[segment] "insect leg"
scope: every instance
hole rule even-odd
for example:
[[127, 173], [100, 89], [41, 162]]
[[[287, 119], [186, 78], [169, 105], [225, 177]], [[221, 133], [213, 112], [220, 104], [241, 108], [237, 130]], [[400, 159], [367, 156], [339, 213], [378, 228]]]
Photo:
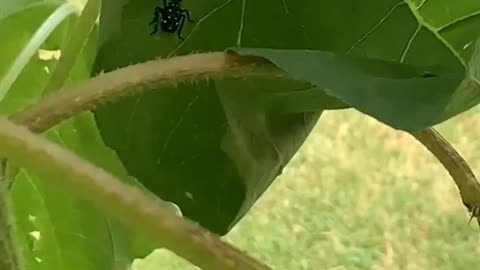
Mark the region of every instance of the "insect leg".
[[150, 25], [157, 23], [159, 19], [160, 15], [160, 11], [157, 11], [158, 7], [157, 7], [154, 14], [154, 19], [153, 17], [152, 21], [149, 22], [149, 26]]
[[154, 17], [159, 18], [162, 13], [164, 12], [164, 8], [160, 7], [161, 6], [157, 6], [155, 9], [154, 13]]
[[192, 21], [189, 13], [187, 9], [182, 9], [181, 12], [185, 14], [186, 14], [186, 16], [188, 20], [188, 22], [195, 22], [193, 19]]
[[183, 41], [184, 41], [184, 39], [181, 35], [181, 31], [182, 31], [185, 20], [185, 17], [187, 16], [183, 15], [180, 18], [180, 23], [179, 28], [177, 32], [177, 36]]
[[154, 25], [154, 29], [153, 30], [150, 34], [151, 35], [155, 34], [158, 30], [158, 23]]
[[164, 10], [160, 7], [156, 7], [155, 10], [154, 14], [154, 18], [150, 21], [149, 25], [154, 25], [154, 30], [149, 34], [152, 35], [158, 31], [158, 23], [160, 19], [161, 15], [163, 11]]

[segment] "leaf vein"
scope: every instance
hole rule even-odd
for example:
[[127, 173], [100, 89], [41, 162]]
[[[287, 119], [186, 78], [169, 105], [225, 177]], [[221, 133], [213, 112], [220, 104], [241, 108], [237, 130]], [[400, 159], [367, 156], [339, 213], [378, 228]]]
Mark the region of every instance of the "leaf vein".
[[161, 161], [161, 158], [163, 154], [166, 150], [171, 141], [172, 138], [174, 134], [180, 126], [184, 119], [186, 115], [190, 110], [193, 105], [197, 102], [199, 98], [199, 94], [191, 100], [178, 120], [173, 129], [171, 129], [166, 138], [161, 151], [159, 157], [157, 161], [157, 165], [160, 165]]
[[237, 39], [237, 46], [241, 47], [241, 41], [243, 33], [245, 17], [245, 14], [246, 0], [243, 0], [242, 2], [241, 19], [239, 29], [239, 31]]
[[23, 171], [23, 174], [32, 187], [39, 196], [39, 198], [40, 202], [44, 209], [44, 212], [46, 216], [50, 223], [52, 232], [52, 236], [56, 246], [55, 254], [56, 254], [58, 258], [58, 262], [60, 265], [60, 269], [64, 269], [65, 264], [60, 253], [60, 246], [59, 241], [55, 233], [56, 229], [54, 225], [51, 217], [46, 203], [42, 193], [40, 192], [32, 179], [26, 171]]
[[438, 32], [444, 31], [444, 30], [454, 26], [455, 25], [475, 18], [475, 20], [477, 16], [480, 16], [480, 10], [479, 10], [464, 16], [460, 17], [455, 19], [448, 23], [438, 28]]
[[360, 38], [360, 39], [355, 42], [349, 50], [347, 50], [346, 54], [348, 54], [354, 49], [361, 43], [366, 39], [377, 29], [385, 22], [388, 18], [398, 7], [403, 5], [407, 3], [403, 2], [399, 2], [394, 6], [386, 13], [384, 17], [381, 18], [376, 25], [375, 25]]
[[143, 94], [141, 92], [136, 99], [132, 110], [129, 117], [127, 124], [127, 128], [125, 130], [127, 134], [127, 142], [130, 146], [132, 143], [132, 139], [130, 135], [133, 133], [129, 132], [129, 131], [133, 130], [132, 127], [136, 114], [138, 110], [138, 104], [139, 104], [141, 99], [143, 96]]
[[415, 38], [418, 34], [419, 33], [422, 26], [419, 24], [417, 27], [417, 28], [410, 38], [409, 39], [404, 49], [401, 57], [400, 62], [403, 63], [406, 56]]
[[287, 5], [287, 1], [286, 3], [287, 0], [282, 0], [283, 2], [284, 9], [286, 14], [289, 14], [289, 10]]
[[184, 45], [194, 33], [202, 23], [203, 22], [218, 11], [233, 1], [234, 0], [227, 0], [215, 8], [214, 8], [208, 13], [200, 19], [198, 21], [195, 25], [191, 32], [189, 33], [185, 39], [185, 41], [181, 43], [167, 55], [170, 57], [174, 54], [180, 49], [184, 46]]

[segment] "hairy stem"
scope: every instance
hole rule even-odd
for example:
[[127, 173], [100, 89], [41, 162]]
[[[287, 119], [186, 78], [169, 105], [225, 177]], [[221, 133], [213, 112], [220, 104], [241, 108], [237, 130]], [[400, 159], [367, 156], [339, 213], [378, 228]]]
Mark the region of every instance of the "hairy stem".
[[17, 114], [13, 115], [10, 119], [17, 123], [28, 126], [32, 131], [42, 132], [66, 119], [86, 110], [93, 110], [102, 105], [113, 102], [123, 97], [135, 95], [150, 90], [157, 89], [163, 86], [177, 85], [179, 83], [226, 77], [232, 78], [273, 77], [287, 77], [285, 73], [266, 60], [255, 57], [245, 57], [217, 52], [213, 53], [196, 54], [152, 61], [123, 68], [101, 75], [71, 88], [62, 90], [56, 95], [49, 96], [39, 103], [32, 106]]
[[[158, 60], [131, 66], [107, 73], [51, 96], [19, 113], [11, 116], [12, 121], [27, 126], [31, 131], [42, 132], [63, 121], [85, 110], [93, 110], [102, 105], [113, 102], [122, 97], [133, 95], [146, 91], [180, 83], [212, 78], [285, 77], [285, 73], [266, 60], [254, 57], [243, 57], [232, 54], [220, 53], [205, 53], [178, 57], [162, 60]], [[77, 159], [75, 163], [81, 162], [81, 166], [75, 167], [72, 173], [80, 176], [83, 169], [87, 175], [81, 176], [88, 179], [85, 183], [71, 181], [72, 186], [84, 186], [90, 192], [94, 192], [95, 187], [105, 194], [109, 194], [124, 205], [129, 192], [133, 192], [134, 196], [128, 202], [140, 204], [108, 209], [123, 218], [124, 209], [132, 206], [133, 215], [138, 215], [144, 218], [152, 233], [162, 240], [165, 246], [196, 264], [200, 262], [205, 263], [202, 259], [190, 254], [184, 254], [178, 245], [181, 239], [193, 244], [186, 249], [187, 253], [198, 247], [206, 248], [210, 253], [200, 253], [209, 258], [213, 258], [217, 261], [227, 260], [235, 266], [220, 269], [269, 269], [256, 263], [247, 267], [243, 262], [252, 261], [244, 257], [236, 250], [224, 244], [207, 232], [182, 222], [176, 218], [156, 219], [160, 214], [147, 216], [156, 208], [147, 203], [145, 198], [140, 200], [141, 195], [129, 187], [117, 187], [120, 182], [103, 186], [88, 171], [83, 168], [85, 162]], [[433, 129], [411, 134], [419, 141], [437, 158], [450, 173], [461, 192], [463, 202], [473, 207], [479, 207], [480, 191], [476, 180], [468, 166], [461, 156]], [[136, 213], [134, 209], [143, 209], [149, 212]], [[174, 236], [179, 236], [173, 241], [163, 241]], [[88, 165], [92, 171], [98, 172], [98, 168]], [[167, 235], [158, 232], [158, 228], [163, 228]], [[3, 120], [0, 124], [12, 125]], [[102, 171], [100, 175], [105, 178], [106, 173]], [[99, 207], [105, 202], [99, 199]], [[129, 214], [127, 222], [133, 220]], [[170, 230], [174, 230], [172, 235], [168, 235]], [[63, 162], [60, 158], [54, 162]], [[177, 234], [178, 230], [185, 234]], [[108, 175], [109, 181], [114, 180]], [[205, 269], [218, 269], [209, 267]], [[78, 172], [76, 168], [82, 168]]]
[[[99, 106], [113, 102], [122, 97], [133, 95], [167, 85], [174, 85], [180, 82], [190, 82], [212, 78], [231, 77], [247, 77], [260, 76], [275, 77], [286, 76], [282, 71], [265, 61], [255, 57], [242, 57], [221, 53], [209, 53], [171, 59], [154, 61], [128, 67], [101, 75], [77, 86], [59, 91], [47, 97], [40, 103], [32, 106], [21, 112], [10, 117], [14, 122], [24, 125], [32, 131], [37, 132], [43, 132], [57, 124], [85, 110], [93, 110]], [[161, 244], [197, 265], [207, 267], [204, 269], [247, 269], [256, 270], [269, 268], [259, 263], [224, 243], [218, 238], [199, 228], [183, 225], [190, 234], [184, 245], [203, 246], [206, 250], [203, 255], [204, 259], [193, 257], [166, 243]], [[7, 168], [7, 178], [13, 179], [19, 169], [11, 164], [17, 164], [13, 158]], [[212, 264], [220, 264], [224, 259], [222, 268], [206, 266], [204, 260], [212, 260]], [[153, 207], [144, 205], [138, 209], [148, 209]], [[181, 230], [183, 226], [177, 225], [173, 226]], [[159, 219], [169, 223], [169, 219]], [[225, 261], [229, 262], [230, 266], [225, 265]], [[168, 242], [175, 244], [178, 240]]]
[[[480, 226], [480, 185], [472, 171], [465, 160], [441, 134], [433, 128], [429, 128], [424, 130], [409, 133], [435, 156], [449, 173], [460, 191], [461, 198], [464, 204], [471, 213], [477, 220]], [[330, 98], [317, 89], [309, 89], [302, 91], [296, 91], [292, 93], [287, 93], [277, 94], [274, 100], [275, 113], [298, 113], [306, 110], [333, 109], [339, 109], [348, 108], [349, 106]]]
[[[85, 110], [94, 109], [103, 104], [113, 102], [122, 97], [136, 94], [168, 85], [174, 85], [179, 83], [199, 80], [207, 78], [237, 77], [241, 78], [252, 77], [286, 77], [286, 73], [262, 58], [240, 56], [233, 54], [216, 52], [176, 57], [163, 60], [157, 60], [127, 67], [101, 75], [70, 89], [66, 89], [58, 94], [51, 96], [19, 113], [10, 117], [13, 121], [25, 125], [35, 132], [42, 132], [64, 120], [69, 118]], [[410, 133], [436, 157], [450, 174], [458, 187], [464, 203], [470, 209], [480, 207], [480, 186], [468, 165], [459, 153], [437, 132], [432, 128], [426, 130]], [[308, 98], [313, 98], [319, 95], [320, 91], [310, 91]], [[294, 106], [293, 110], [301, 110], [302, 106]], [[291, 103], [295, 98], [288, 98]], [[323, 95], [318, 100], [324, 100]]]
[[476, 216], [480, 226], [480, 220], [478, 211], [474, 211], [480, 207], [480, 185], [471, 169], [463, 158], [439, 132], [432, 128], [423, 131], [413, 132], [409, 133], [414, 137], [438, 159], [451, 176], [458, 188], [464, 205], [472, 212], [472, 215]]
[[41, 136], [34, 134], [25, 127], [16, 124], [4, 118], [0, 118], [0, 153], [17, 164], [33, 170], [53, 185], [65, 187], [69, 192], [91, 202], [110, 216], [114, 217], [136, 231], [144, 233], [160, 245], [168, 248], [202, 269], [217, 270], [269, 270], [267, 266], [261, 264], [230, 245], [221, 241], [219, 237], [183, 218], [178, 216], [169, 209], [158, 203], [157, 199], [147, 195], [139, 189], [124, 183], [106, 171], [80, 158], [71, 152]]
[[[0, 101], [4, 99], [11, 87], [35, 53], [53, 31], [70, 15], [76, 12], [74, 7], [67, 2], [57, 8], [43, 23], [37, 30], [16, 58], [12, 65], [0, 80]], [[7, 190], [8, 184], [3, 178], [0, 184], [0, 269], [10, 269], [15, 270], [20, 269], [19, 261], [21, 260], [21, 254], [16, 246], [10, 229], [9, 202], [9, 198]], [[2, 168], [5, 164], [3, 159], [1, 159]]]

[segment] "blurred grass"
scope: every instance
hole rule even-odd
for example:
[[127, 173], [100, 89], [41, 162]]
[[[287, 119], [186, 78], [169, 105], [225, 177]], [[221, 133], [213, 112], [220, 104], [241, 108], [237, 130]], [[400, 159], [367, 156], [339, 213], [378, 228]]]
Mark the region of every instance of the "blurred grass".
[[[477, 268], [480, 261], [480, 229], [475, 222], [468, 226], [468, 216], [452, 180], [437, 161], [417, 142], [408, 134], [390, 129], [373, 119], [352, 110], [325, 113], [308, 139], [283, 173], [267, 191], [250, 212], [233, 230], [226, 239], [277, 270], [328, 269], [332, 270], [387, 269], [439, 269], [471, 270]], [[460, 115], [437, 127], [467, 160], [477, 175], [480, 175], [480, 107]], [[137, 270], [197, 269], [166, 251], [156, 251], [144, 260], [136, 261], [133, 268]]]

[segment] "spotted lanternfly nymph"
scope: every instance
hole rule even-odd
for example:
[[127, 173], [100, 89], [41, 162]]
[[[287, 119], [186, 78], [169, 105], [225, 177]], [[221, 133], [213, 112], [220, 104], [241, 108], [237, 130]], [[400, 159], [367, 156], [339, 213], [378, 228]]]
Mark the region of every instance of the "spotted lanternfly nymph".
[[178, 39], [184, 40], [181, 34], [182, 29], [186, 18], [190, 22], [194, 22], [190, 17], [188, 10], [181, 7], [181, 0], [170, 0], [167, 4], [167, 0], [163, 0], [163, 7], [159, 6], [155, 8], [154, 17], [148, 25], [154, 25], [154, 30], [149, 34], [151, 35], [155, 34], [158, 30], [160, 24], [160, 29], [164, 32], [173, 33], [177, 32]]

